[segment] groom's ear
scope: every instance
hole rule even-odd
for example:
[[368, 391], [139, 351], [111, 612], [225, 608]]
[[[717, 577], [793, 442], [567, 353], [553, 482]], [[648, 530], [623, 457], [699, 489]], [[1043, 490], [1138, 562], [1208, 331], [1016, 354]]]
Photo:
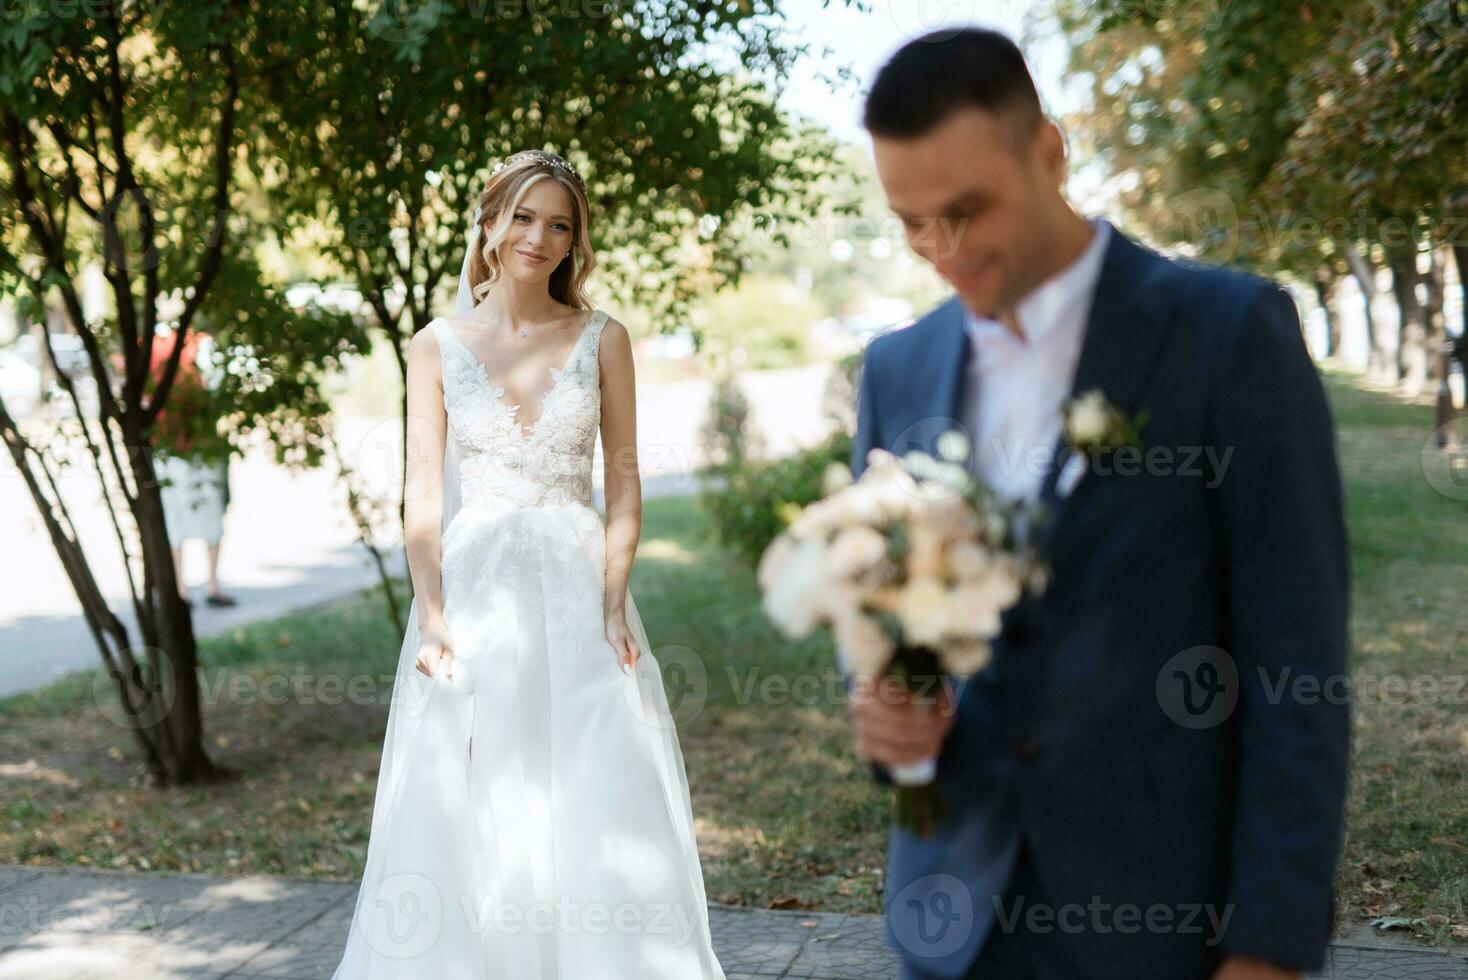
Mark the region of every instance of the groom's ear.
[[1046, 117], [1037, 125], [1030, 150], [1033, 162], [1044, 172], [1047, 185], [1059, 190], [1063, 189], [1066, 177], [1067, 165], [1067, 151], [1065, 138], [1057, 123]]

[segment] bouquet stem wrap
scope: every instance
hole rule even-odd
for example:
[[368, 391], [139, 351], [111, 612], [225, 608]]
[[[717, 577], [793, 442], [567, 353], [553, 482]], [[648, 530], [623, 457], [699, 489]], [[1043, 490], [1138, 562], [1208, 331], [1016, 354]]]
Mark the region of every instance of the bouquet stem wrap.
[[[946, 811], [939, 785], [936, 780], [937, 760], [931, 757], [908, 765], [888, 767], [895, 785], [894, 799], [896, 823], [917, 836], [926, 838], [931, 836], [935, 827], [946, 819]], [[917, 699], [932, 699], [932, 710], [937, 710], [937, 688], [946, 681], [937, 653], [928, 647], [899, 645], [893, 655], [889, 677], [898, 678]]]

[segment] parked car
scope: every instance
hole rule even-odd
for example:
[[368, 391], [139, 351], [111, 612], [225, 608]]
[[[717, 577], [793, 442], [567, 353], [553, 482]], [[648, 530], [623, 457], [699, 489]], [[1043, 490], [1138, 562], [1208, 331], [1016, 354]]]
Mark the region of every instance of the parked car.
[[0, 349], [0, 396], [11, 415], [27, 414], [34, 410], [40, 399], [40, 373], [19, 354], [9, 349]]

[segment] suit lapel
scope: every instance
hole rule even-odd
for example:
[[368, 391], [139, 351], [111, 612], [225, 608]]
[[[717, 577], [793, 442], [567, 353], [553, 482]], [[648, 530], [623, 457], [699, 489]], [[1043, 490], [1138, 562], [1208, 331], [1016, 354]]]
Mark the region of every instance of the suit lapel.
[[[1084, 333], [1082, 348], [1068, 398], [1073, 399], [1090, 390], [1099, 389], [1110, 403], [1128, 415], [1137, 414], [1144, 385], [1164, 346], [1167, 321], [1160, 313], [1161, 294], [1153, 277], [1167, 260], [1126, 236], [1113, 224]], [[1069, 454], [1065, 452], [1063, 432], [1055, 445], [1050, 465], [1042, 483], [1039, 498], [1047, 515], [1038, 537], [1042, 549], [1053, 539], [1074, 495], [1074, 482], [1063, 495], [1058, 480]]]
[[967, 336], [964, 327], [964, 308], [960, 299], [954, 295], [942, 309], [937, 342], [933, 347], [937, 358], [935, 376], [941, 380], [930, 393], [928, 416], [944, 418], [946, 428], [953, 428], [960, 424], [968, 350]]

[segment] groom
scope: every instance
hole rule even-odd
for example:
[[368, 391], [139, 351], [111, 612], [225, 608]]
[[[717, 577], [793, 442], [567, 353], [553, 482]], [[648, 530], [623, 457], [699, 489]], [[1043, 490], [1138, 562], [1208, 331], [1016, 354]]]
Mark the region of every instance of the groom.
[[[1290, 296], [1272, 281], [1234, 270], [1170, 261], [1103, 220], [1078, 217], [1062, 197], [1065, 153], [1060, 132], [1045, 118], [1020, 50], [1002, 34], [970, 28], [911, 41], [879, 71], [864, 107], [879, 179], [912, 247], [958, 294], [912, 325], [874, 338], [864, 357], [852, 469], [860, 475], [870, 448], [933, 453], [937, 434], [955, 428], [971, 437], [973, 470], [1002, 494], [1040, 502], [1046, 515], [1035, 533], [1051, 582], [1007, 614], [989, 667], [952, 689], [937, 711], [854, 684], [850, 698], [857, 751], [885, 783], [889, 766], [935, 756], [949, 819], [927, 840], [893, 828], [886, 884], [888, 940], [902, 956], [904, 978], [1273, 980], [1320, 968], [1333, 919], [1333, 883], [1347, 782], [1349, 712], [1346, 684], [1348, 561], [1331, 417]], [[1095, 390], [1133, 421], [1145, 413], [1138, 444], [1089, 457], [1069, 452], [1061, 413], [1073, 397]]]

